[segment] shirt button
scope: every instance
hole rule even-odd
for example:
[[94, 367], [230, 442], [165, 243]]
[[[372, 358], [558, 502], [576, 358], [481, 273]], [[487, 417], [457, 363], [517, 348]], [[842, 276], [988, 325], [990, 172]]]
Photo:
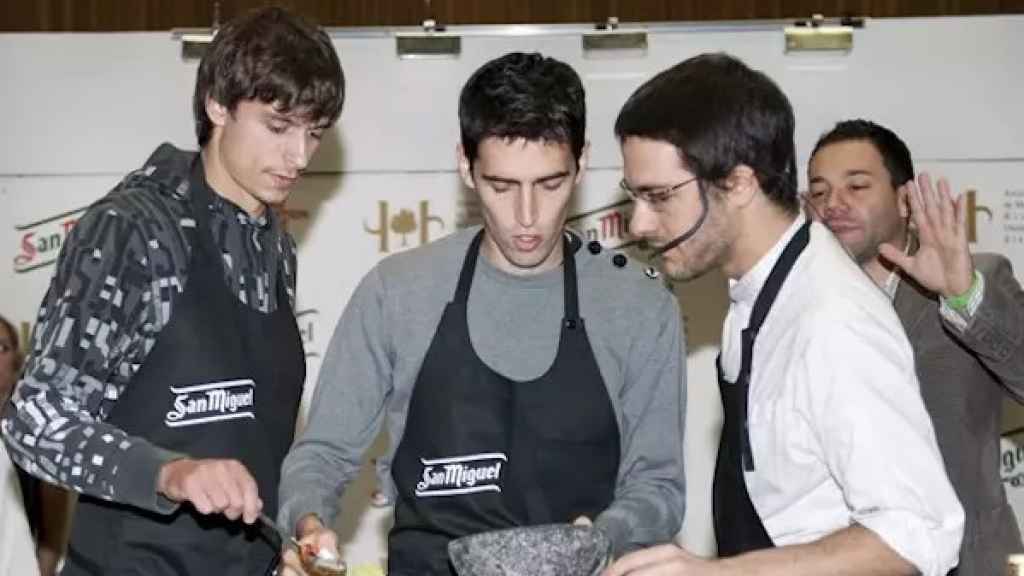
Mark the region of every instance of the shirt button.
[[612, 262], [616, 267], [621, 268], [625, 267], [627, 263], [627, 259], [626, 256], [620, 253], [621, 254], [615, 254], [612, 259]]
[[587, 245], [587, 248], [590, 253], [595, 255], [600, 253], [602, 250], [602, 246], [600, 242], [595, 240], [591, 240]]

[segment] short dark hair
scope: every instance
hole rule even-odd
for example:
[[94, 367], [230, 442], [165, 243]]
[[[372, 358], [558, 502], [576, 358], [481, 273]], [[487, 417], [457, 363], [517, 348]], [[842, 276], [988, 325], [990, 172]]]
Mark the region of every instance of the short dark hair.
[[819, 150], [828, 145], [847, 141], [862, 140], [871, 143], [879, 153], [890, 176], [892, 187], [897, 188], [914, 179], [914, 169], [911, 153], [904, 141], [890, 129], [868, 120], [862, 119], [853, 119], [839, 122], [830, 130], [820, 137], [814, 147], [811, 155], [812, 159]]
[[332, 125], [340, 115], [344, 99], [345, 82], [341, 64], [330, 40], [324, 32], [301, 18], [276, 6], [254, 10], [229, 22], [218, 31], [199, 65], [193, 103], [193, 110], [199, 146], [205, 146], [212, 133], [213, 125], [206, 112], [206, 102], [208, 97], [232, 111], [241, 100], [258, 100], [265, 103], [276, 103], [281, 112], [297, 112], [312, 121], [324, 120]]
[[790, 102], [778, 86], [764, 73], [752, 69], [736, 58], [722, 52], [692, 57], [660, 73], [640, 86], [625, 103], [616, 120], [615, 133], [620, 142], [632, 136], [668, 142], [677, 148], [685, 165], [703, 183], [720, 185], [737, 165], [747, 165], [753, 170], [763, 191], [773, 202], [791, 212], [799, 209], [794, 140], [795, 118]]
[[535, 53], [513, 52], [487, 62], [472, 75], [462, 89], [459, 101], [459, 117], [463, 150], [471, 165], [477, 157], [479, 143], [489, 137], [568, 143], [578, 163], [585, 145], [586, 112], [585, 92], [578, 74], [566, 63]]

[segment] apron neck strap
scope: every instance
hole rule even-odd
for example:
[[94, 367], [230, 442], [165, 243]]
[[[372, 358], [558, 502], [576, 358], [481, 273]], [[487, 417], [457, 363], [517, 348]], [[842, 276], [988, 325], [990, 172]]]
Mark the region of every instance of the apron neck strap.
[[477, 259], [484, 233], [482, 229], [473, 239], [468, 249], [460, 274], [455, 297], [455, 302], [468, 302], [469, 291], [475, 271]]
[[574, 326], [579, 317], [576, 268], [574, 254], [571, 245], [570, 237], [569, 233], [563, 233], [563, 281], [564, 295], [565, 319], [570, 327]]
[[751, 369], [750, 362], [756, 337], [793, 266], [809, 242], [809, 235], [810, 221], [808, 220], [801, 227], [785, 247], [779, 259], [772, 269], [764, 285], [759, 292], [754, 304], [750, 320], [747, 326], [741, 333], [742, 353], [741, 377], [748, 377]]
[[780, 290], [783, 283], [800, 255], [809, 242], [809, 233], [810, 221], [806, 221], [785, 247], [778, 261], [770, 273], [764, 285], [759, 292], [754, 304], [751, 317], [747, 329], [752, 329], [756, 332], [760, 329]]

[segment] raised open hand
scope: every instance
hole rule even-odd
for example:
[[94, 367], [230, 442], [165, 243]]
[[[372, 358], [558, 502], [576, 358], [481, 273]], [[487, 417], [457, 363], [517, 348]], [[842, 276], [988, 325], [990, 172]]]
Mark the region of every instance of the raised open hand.
[[933, 187], [929, 173], [922, 173], [918, 179], [918, 183], [908, 182], [911, 216], [915, 225], [920, 245], [913, 255], [905, 255], [902, 250], [890, 244], [884, 244], [879, 247], [880, 255], [899, 267], [923, 287], [946, 298], [962, 295], [970, 289], [973, 281], [974, 267], [967, 236], [965, 198], [963, 194], [953, 201], [948, 182], [943, 178], [938, 179], [937, 187]]

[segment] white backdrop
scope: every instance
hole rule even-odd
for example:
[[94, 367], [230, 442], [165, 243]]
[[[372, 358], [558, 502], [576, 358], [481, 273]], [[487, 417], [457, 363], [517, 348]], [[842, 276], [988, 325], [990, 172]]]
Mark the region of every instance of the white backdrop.
[[[855, 34], [855, 48], [848, 54], [784, 54], [781, 23], [703, 26], [651, 26], [647, 55], [591, 57], [580, 50], [580, 27], [465, 29], [461, 58], [411, 61], [398, 59], [388, 30], [336, 31], [332, 34], [346, 71], [349, 93], [340, 125], [329, 133], [311, 172], [290, 200], [291, 228], [299, 243], [299, 319], [308, 354], [307, 394], [311, 392], [332, 327], [359, 278], [383, 256], [433, 240], [471, 219], [472, 203], [461, 189], [454, 171], [457, 92], [469, 74], [484, 61], [511, 50], [538, 50], [569, 62], [580, 72], [587, 89], [593, 165], [574, 201], [573, 214], [597, 212], [572, 222], [612, 248], [626, 241], [621, 226], [625, 208], [606, 208], [617, 202], [621, 163], [611, 128], [620, 105], [637, 85], [655, 72], [698, 52], [726, 50], [772, 75], [790, 96], [798, 117], [798, 147], [803, 165], [817, 135], [840, 119], [862, 115], [892, 127], [909, 142], [920, 167], [949, 176], [955, 187], [975, 191], [976, 249], [1002, 251], [1011, 257], [1020, 277], [1024, 266], [1024, 124], [1020, 110], [1024, 89], [1019, 59], [1024, 52], [1024, 17], [972, 18], [873, 20]], [[6, 111], [0, 143], [0, 250], [2, 313], [28, 328], [53, 270], [51, 262], [77, 212], [110, 188], [124, 172], [138, 166], [161, 140], [194, 148], [190, 107], [196, 64], [179, 59], [179, 44], [167, 34], [0, 34], [0, 108]], [[724, 279], [715, 275], [677, 289], [687, 321], [689, 390], [687, 429], [687, 517], [679, 540], [700, 553], [714, 550], [710, 521], [710, 481], [721, 415], [713, 368], [726, 302]], [[390, 510], [367, 505], [375, 480], [368, 469], [346, 496], [339, 525], [350, 564], [370, 567], [380, 563]], [[1003, 472], [1008, 479], [1024, 474], [1024, 463], [1008, 443]], [[1024, 489], [1010, 493], [1024, 513]], [[1024, 422], [1019, 412], [1006, 425]]]

